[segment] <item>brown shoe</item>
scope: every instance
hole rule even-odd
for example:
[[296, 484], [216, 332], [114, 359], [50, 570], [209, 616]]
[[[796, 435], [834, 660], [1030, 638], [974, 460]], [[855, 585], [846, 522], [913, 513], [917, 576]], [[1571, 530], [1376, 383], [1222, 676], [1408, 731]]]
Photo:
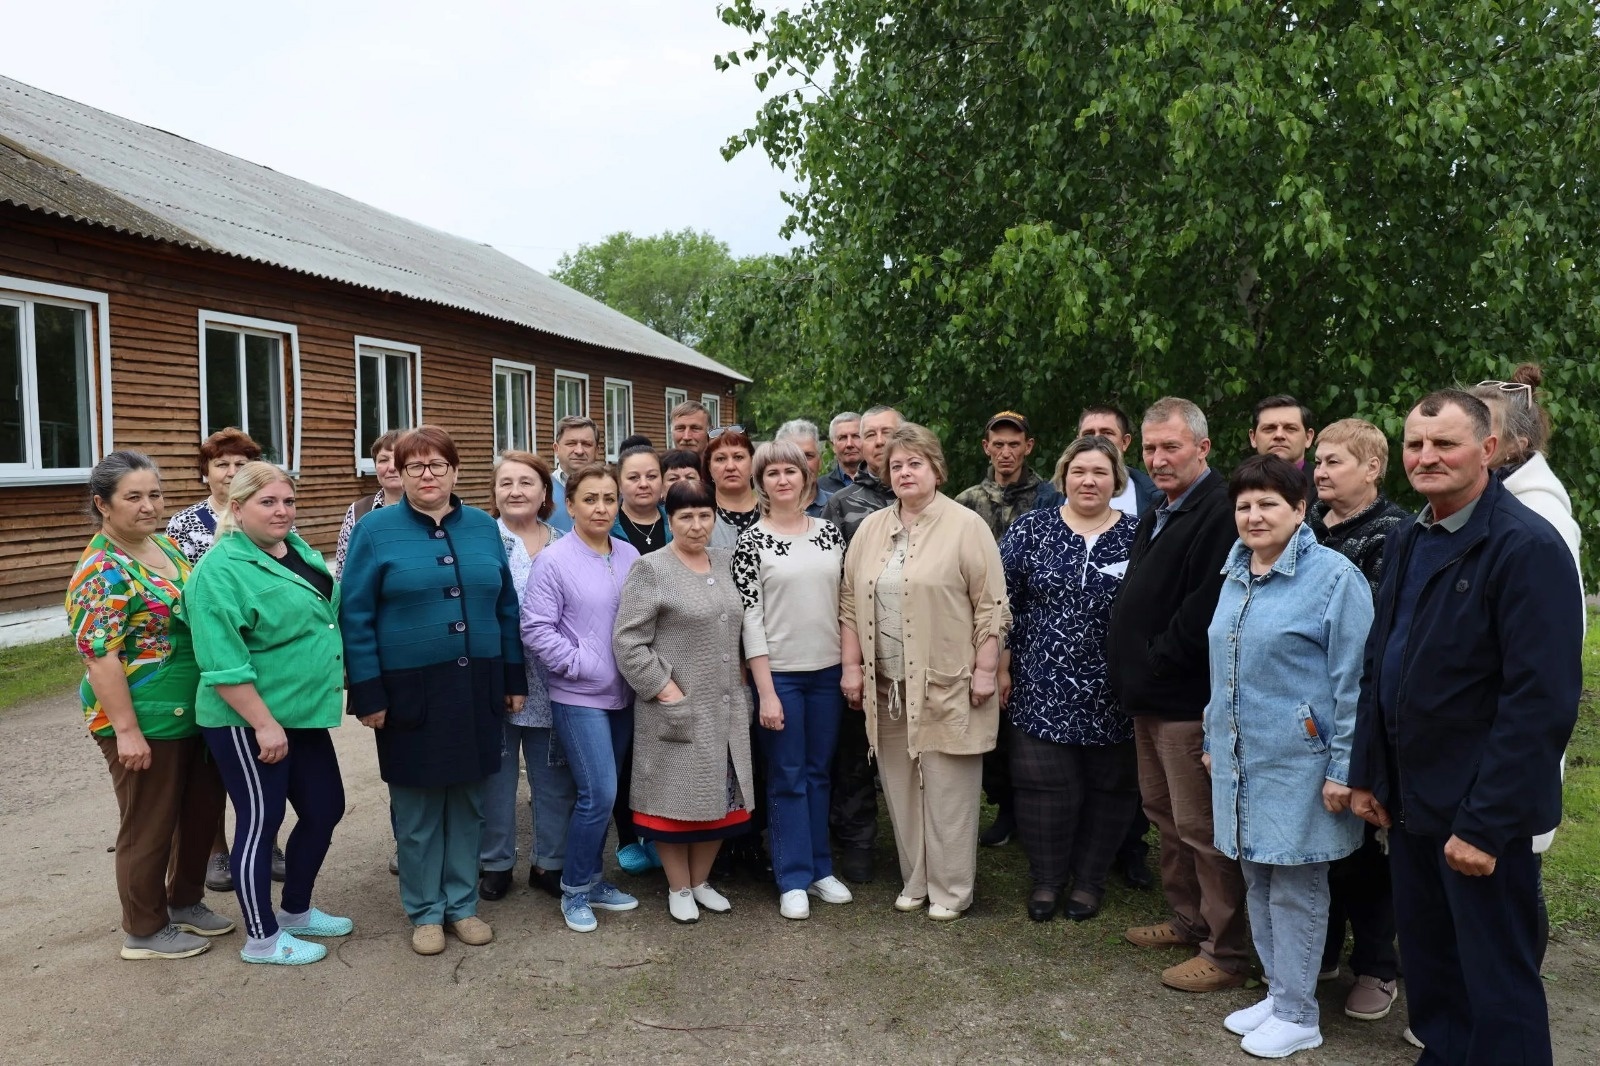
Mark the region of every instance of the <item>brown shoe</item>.
[[481, 946], [490, 943], [493, 938], [493, 931], [489, 924], [475, 916], [468, 916], [446, 924], [446, 928], [463, 943], [472, 946]]
[[1203, 956], [1196, 957], [1165, 969], [1160, 976], [1164, 985], [1179, 990], [1194, 993], [1204, 993], [1243, 986], [1246, 979], [1243, 973], [1230, 973]]
[[443, 927], [438, 924], [424, 924], [415, 927], [413, 932], [412, 943], [413, 950], [420, 955], [436, 955], [442, 953], [445, 947], [445, 939]]
[[1344, 1013], [1351, 1018], [1370, 1021], [1382, 1019], [1389, 1014], [1397, 997], [1397, 984], [1394, 980], [1385, 982], [1371, 976], [1362, 975], [1357, 977], [1355, 985], [1351, 988], [1344, 1005]]
[[1126, 930], [1124, 936], [1127, 941], [1137, 946], [1149, 948], [1165, 948], [1192, 947], [1195, 942], [1184, 937], [1170, 920], [1155, 925], [1135, 927]]

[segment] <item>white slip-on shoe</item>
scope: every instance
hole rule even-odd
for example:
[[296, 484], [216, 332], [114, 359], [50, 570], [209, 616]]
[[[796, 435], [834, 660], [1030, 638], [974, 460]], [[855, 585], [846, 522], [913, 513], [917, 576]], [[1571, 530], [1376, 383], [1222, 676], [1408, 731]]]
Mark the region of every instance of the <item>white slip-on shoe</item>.
[[808, 893], [830, 904], [844, 904], [852, 902], [853, 895], [848, 887], [836, 877], [830, 875], [813, 883], [809, 886]]
[[953, 921], [959, 919], [963, 916], [963, 912], [945, 907], [935, 903], [929, 903], [927, 917], [935, 921]]
[[1244, 1036], [1241, 1042], [1241, 1049], [1254, 1056], [1264, 1058], [1285, 1058], [1300, 1051], [1316, 1048], [1323, 1043], [1323, 1037], [1318, 1026], [1303, 1026], [1280, 1019], [1273, 1015], [1252, 1032]]
[[700, 917], [698, 908], [693, 890], [688, 888], [681, 890], [673, 890], [669, 889], [668, 893], [669, 911], [674, 921], [683, 924], [692, 924], [698, 922]]
[[1224, 1026], [1229, 1032], [1242, 1036], [1247, 1035], [1261, 1026], [1273, 1014], [1273, 1000], [1270, 995], [1257, 1003], [1229, 1014], [1224, 1021]]
[[794, 920], [801, 920], [809, 918], [810, 914], [809, 899], [805, 890], [796, 889], [783, 892], [780, 897], [780, 913], [784, 918]]
[[701, 908], [716, 913], [727, 913], [731, 911], [731, 902], [719, 892], [710, 886], [708, 882], [692, 887], [691, 891], [696, 902]]
[[915, 897], [901, 893], [894, 902], [894, 907], [898, 912], [909, 913], [920, 910], [927, 905], [927, 897]]

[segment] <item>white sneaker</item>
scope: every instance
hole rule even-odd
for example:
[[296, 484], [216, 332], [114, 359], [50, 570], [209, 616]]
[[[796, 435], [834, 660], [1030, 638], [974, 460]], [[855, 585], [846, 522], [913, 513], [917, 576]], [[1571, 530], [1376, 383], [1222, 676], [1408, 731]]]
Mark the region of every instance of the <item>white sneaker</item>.
[[692, 924], [699, 921], [699, 911], [692, 888], [674, 891], [669, 888], [668, 895], [669, 909], [672, 919], [681, 924]]
[[962, 918], [963, 912], [948, 908], [935, 903], [930, 903], [928, 908], [927, 915], [933, 921], [952, 921]]
[[902, 893], [894, 900], [894, 907], [898, 912], [909, 913], [920, 910], [927, 905], [927, 897], [915, 897]]
[[731, 903], [728, 899], [713, 888], [706, 882], [691, 888], [695, 902], [702, 908], [715, 913], [727, 913], [731, 911]]
[[805, 890], [796, 889], [783, 892], [780, 897], [780, 913], [785, 919], [800, 920], [809, 918], [810, 914], [809, 900]]
[[829, 904], [844, 904], [852, 902], [853, 896], [849, 888], [837, 878], [830, 875], [811, 884], [808, 890], [809, 894], [816, 897]]
[[1247, 1035], [1261, 1026], [1273, 1014], [1273, 1000], [1270, 995], [1261, 1001], [1251, 1006], [1233, 1012], [1224, 1019], [1224, 1026], [1229, 1032], [1242, 1036]]
[[1264, 1058], [1284, 1058], [1300, 1051], [1316, 1048], [1323, 1043], [1323, 1037], [1318, 1026], [1303, 1026], [1280, 1019], [1273, 1015], [1241, 1040], [1241, 1049], [1254, 1056]]

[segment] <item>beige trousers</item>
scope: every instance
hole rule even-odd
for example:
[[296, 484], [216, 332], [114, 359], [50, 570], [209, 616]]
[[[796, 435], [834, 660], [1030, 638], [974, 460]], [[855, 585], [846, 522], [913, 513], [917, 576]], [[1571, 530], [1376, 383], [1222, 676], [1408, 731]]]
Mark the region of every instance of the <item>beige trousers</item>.
[[[929, 899], [931, 903], [956, 911], [965, 911], [972, 903], [976, 869], [982, 764], [982, 755], [950, 755], [925, 751], [917, 762], [908, 753], [908, 732], [905, 717], [893, 720], [881, 712], [877, 720], [877, 764], [894, 832], [905, 896]], [[880, 685], [878, 708], [889, 707], [887, 682]]]

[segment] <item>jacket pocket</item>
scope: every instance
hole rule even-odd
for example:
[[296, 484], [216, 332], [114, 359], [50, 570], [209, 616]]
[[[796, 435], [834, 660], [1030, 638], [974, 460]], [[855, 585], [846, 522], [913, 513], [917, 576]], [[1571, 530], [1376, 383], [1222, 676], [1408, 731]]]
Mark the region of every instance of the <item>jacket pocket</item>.
[[1308, 703], [1301, 703], [1297, 709], [1298, 727], [1302, 737], [1312, 752], [1318, 754], [1326, 753], [1330, 748], [1323, 726], [1317, 721], [1312, 708]]
[[685, 698], [672, 703], [653, 702], [658, 710], [658, 722], [657, 737], [661, 742], [687, 744], [693, 741], [693, 715], [689, 698]]
[[971, 671], [964, 667], [959, 673], [951, 674], [931, 669], [925, 670], [922, 714], [923, 720], [927, 724], [945, 726], [963, 730], [967, 727], [970, 714]]

